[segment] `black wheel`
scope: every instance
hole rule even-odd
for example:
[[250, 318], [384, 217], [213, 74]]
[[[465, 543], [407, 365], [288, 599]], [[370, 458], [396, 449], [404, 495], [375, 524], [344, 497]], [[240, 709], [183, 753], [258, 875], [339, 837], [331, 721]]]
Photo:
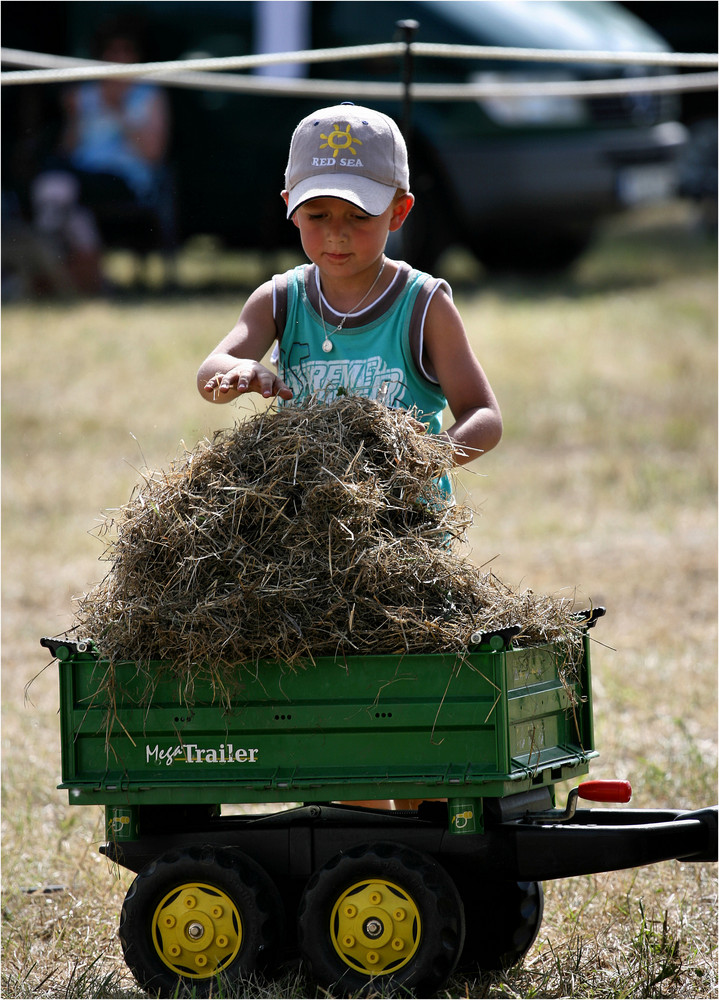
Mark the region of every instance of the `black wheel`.
[[420, 996], [433, 996], [451, 975], [463, 947], [464, 919], [461, 900], [455, 886], [443, 868], [430, 857], [398, 844], [382, 842], [359, 846], [331, 860], [311, 878], [303, 896], [299, 913], [299, 937], [301, 953], [311, 975], [321, 987], [357, 995], [378, 988], [384, 995], [400, 988], [413, 990]]
[[120, 939], [127, 964], [140, 986], [157, 997], [237, 995], [236, 989], [244, 977], [265, 967], [275, 953], [283, 932], [282, 905], [276, 887], [264, 870], [251, 859], [234, 849], [197, 846], [167, 853], [149, 864], [137, 875], [125, 898], [120, 923]]
[[519, 963], [529, 951], [537, 937], [543, 917], [544, 897], [542, 886], [537, 882], [489, 882], [484, 878], [472, 876], [471, 872], [464, 871], [458, 881], [465, 911], [466, 931], [464, 948], [457, 968], [466, 975], [507, 969]]
[[592, 242], [594, 234], [591, 228], [568, 228], [552, 227], [545, 221], [541, 224], [526, 226], [520, 224], [497, 229], [485, 229], [469, 234], [468, 243], [475, 255], [490, 274], [499, 276], [515, 274], [531, 276], [558, 273], [566, 270], [582, 255]]
[[443, 252], [451, 245], [457, 242], [460, 228], [456, 220], [453, 200], [450, 194], [451, 186], [444, 176], [441, 168], [426, 151], [418, 150], [412, 162], [412, 191], [416, 197], [414, 205], [404, 224], [398, 232], [390, 234], [386, 249], [389, 256], [404, 260], [413, 267], [431, 273], [435, 272], [437, 263]]

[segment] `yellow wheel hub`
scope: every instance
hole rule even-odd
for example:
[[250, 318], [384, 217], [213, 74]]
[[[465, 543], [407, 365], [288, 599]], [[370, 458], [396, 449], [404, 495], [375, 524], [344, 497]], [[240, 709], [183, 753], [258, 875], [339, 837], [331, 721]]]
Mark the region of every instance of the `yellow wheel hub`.
[[384, 881], [365, 881], [353, 885], [340, 896], [332, 911], [330, 929], [333, 946], [345, 963], [360, 972], [373, 976], [395, 971], [405, 965], [418, 949], [421, 933], [421, 924], [419, 912], [412, 898], [397, 885]]
[[152, 936], [157, 953], [165, 964], [177, 975], [190, 978], [208, 978], [225, 969], [237, 955], [242, 941], [242, 927], [238, 910], [228, 895], [211, 885], [193, 882], [181, 885], [167, 894], [156, 908], [152, 921]]

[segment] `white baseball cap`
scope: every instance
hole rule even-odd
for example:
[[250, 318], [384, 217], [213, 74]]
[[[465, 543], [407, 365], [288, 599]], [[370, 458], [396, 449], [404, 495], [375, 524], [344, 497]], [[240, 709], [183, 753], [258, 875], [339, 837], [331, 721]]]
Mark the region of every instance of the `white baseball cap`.
[[397, 189], [409, 190], [409, 170], [406, 144], [396, 123], [385, 114], [347, 102], [319, 110], [303, 119], [293, 133], [285, 176], [285, 186], [288, 193], [287, 218], [302, 204], [312, 198], [335, 197], [350, 202], [372, 216], [381, 215], [390, 205]]

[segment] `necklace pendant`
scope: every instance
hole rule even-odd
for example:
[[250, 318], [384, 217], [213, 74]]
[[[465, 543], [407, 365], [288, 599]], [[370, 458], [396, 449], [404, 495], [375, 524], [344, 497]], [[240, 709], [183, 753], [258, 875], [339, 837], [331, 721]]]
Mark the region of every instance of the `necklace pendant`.
[[[342, 315], [339, 323], [332, 332], [333, 335], [342, 331], [347, 318], [357, 310], [365, 301], [370, 295], [379, 281], [385, 268], [386, 260], [383, 259], [382, 265], [371, 286], [359, 302], [351, 309]], [[322, 301], [322, 290], [319, 278], [319, 270], [318, 273], [317, 283], [319, 298], [319, 312], [323, 330], [325, 334], [325, 338], [322, 344], [322, 349], [324, 353], [330, 353], [333, 349], [333, 345], [325, 325]]]

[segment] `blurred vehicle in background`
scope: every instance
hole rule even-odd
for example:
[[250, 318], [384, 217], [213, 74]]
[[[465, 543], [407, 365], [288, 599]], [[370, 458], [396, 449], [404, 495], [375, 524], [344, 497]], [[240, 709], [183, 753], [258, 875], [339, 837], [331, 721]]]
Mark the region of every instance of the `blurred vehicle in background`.
[[[717, 90], [685, 91], [680, 98], [680, 119], [688, 128], [688, 138], [678, 166], [678, 194], [695, 201], [701, 209], [700, 220], [710, 231], [717, 228], [717, 196], [718, 176], [717, 165], [719, 152], [718, 135]], [[685, 0], [681, 3], [654, 2], [642, 1], [622, 4], [644, 20], [666, 40], [676, 52], [716, 52], [719, 15], [718, 5], [701, 0]]]
[[[445, 248], [457, 244], [469, 250], [490, 270], [542, 271], [568, 266], [588, 247], [602, 219], [642, 201], [668, 198], [676, 191], [678, 160], [685, 143], [685, 130], [679, 121], [680, 99], [669, 95], [631, 94], [595, 98], [531, 96], [522, 98], [413, 103], [409, 138], [413, 190], [418, 199], [404, 234], [403, 254], [415, 265], [431, 269]], [[419, 22], [417, 42], [623, 52], [655, 52], [669, 49], [662, 38], [617, 2], [477, 2], [384, 0], [380, 2], [254, 3], [181, 1], [6, 4], [2, 8], [3, 46], [87, 57], [96, 26], [122, 11], [133, 11], [144, 19], [150, 38], [149, 58], [159, 60], [384, 43], [397, 39], [397, 21], [411, 17]], [[296, 234], [285, 218], [280, 199], [289, 140], [296, 122], [319, 105], [358, 100], [351, 81], [400, 81], [403, 61], [394, 57], [325, 63], [274, 72], [343, 81], [330, 98], [256, 96], [210, 90], [169, 89], [174, 123], [171, 148], [178, 241], [210, 233], [232, 248], [297, 249]], [[25, 206], [29, 181], [51, 144], [58, 85], [3, 88], [3, 182]], [[668, 73], [664, 68], [415, 57], [413, 78], [418, 82], [586, 80]], [[401, 102], [372, 101], [373, 105], [401, 120]]]

